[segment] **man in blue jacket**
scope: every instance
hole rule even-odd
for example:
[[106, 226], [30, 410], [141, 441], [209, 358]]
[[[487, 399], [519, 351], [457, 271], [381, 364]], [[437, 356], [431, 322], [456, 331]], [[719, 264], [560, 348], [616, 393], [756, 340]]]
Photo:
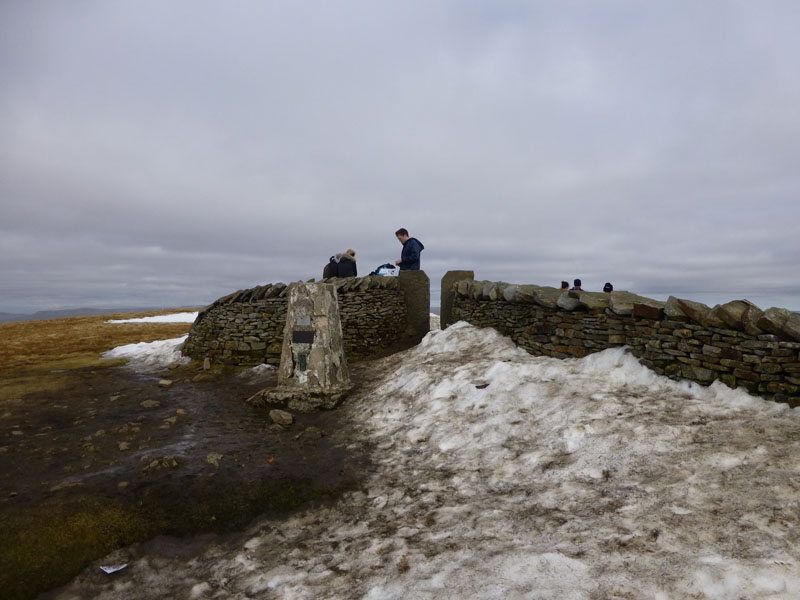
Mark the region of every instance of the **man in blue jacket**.
[[415, 238], [410, 237], [406, 228], [401, 228], [396, 231], [396, 237], [403, 245], [401, 256], [402, 257], [394, 263], [399, 266], [400, 270], [420, 270], [420, 254], [424, 247], [422, 243]]

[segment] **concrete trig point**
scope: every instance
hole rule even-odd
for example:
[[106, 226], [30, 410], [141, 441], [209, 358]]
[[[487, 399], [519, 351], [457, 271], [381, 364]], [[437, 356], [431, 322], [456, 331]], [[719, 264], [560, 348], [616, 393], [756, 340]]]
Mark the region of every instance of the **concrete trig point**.
[[291, 409], [305, 412], [320, 408], [333, 409], [352, 388], [344, 351], [336, 288], [333, 284], [297, 282], [289, 285], [287, 315], [278, 378], [278, 387], [272, 390], [262, 390], [247, 401], [256, 406], [267, 404], [283, 404]]

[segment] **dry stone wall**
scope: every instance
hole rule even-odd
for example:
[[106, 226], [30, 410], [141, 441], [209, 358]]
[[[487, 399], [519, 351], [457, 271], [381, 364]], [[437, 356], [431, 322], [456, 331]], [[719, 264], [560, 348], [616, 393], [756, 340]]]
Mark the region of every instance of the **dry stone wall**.
[[[219, 299], [201, 311], [192, 327], [182, 350], [183, 354], [197, 360], [211, 359], [212, 363], [245, 366], [264, 363], [278, 365], [280, 361], [287, 307], [287, 284], [275, 283], [239, 291]], [[355, 360], [380, 354], [403, 345], [406, 327], [406, 307], [405, 298], [396, 278], [372, 276], [359, 278], [334, 278], [323, 281], [336, 283], [345, 349], [348, 360]]]
[[464, 320], [475, 325], [493, 327], [533, 354], [562, 358], [579, 357], [611, 347], [629, 346], [640, 362], [660, 374], [676, 379], [686, 379], [707, 385], [718, 379], [733, 388], [742, 387], [765, 398], [800, 406], [800, 316], [784, 309], [771, 308], [765, 311], [746, 301], [736, 301], [713, 307], [672, 297], [665, 303], [626, 292], [598, 293], [561, 291], [554, 288], [462, 279], [449, 287], [454, 320]]

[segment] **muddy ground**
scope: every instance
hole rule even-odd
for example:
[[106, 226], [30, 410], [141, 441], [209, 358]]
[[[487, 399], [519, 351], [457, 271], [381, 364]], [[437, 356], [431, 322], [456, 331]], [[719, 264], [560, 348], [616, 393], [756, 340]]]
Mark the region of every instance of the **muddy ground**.
[[[12, 598], [26, 598], [65, 582], [87, 564], [120, 546], [164, 534], [180, 535], [238, 528], [259, 514], [282, 514], [310, 501], [323, 502], [356, 485], [369, 466], [369, 448], [347, 424], [343, 410], [294, 415], [296, 421], [286, 428], [273, 424], [266, 409], [255, 409], [243, 401], [257, 391], [276, 384], [274, 374], [254, 380], [234, 374], [210, 374], [191, 366], [148, 375], [138, 374], [126, 367], [76, 370], [55, 375], [68, 377], [68, 384], [56, 393], [40, 392], [4, 403], [0, 441], [0, 517], [6, 525], [0, 537], [0, 587]], [[352, 365], [352, 376], [357, 388], [368, 372], [368, 362]], [[174, 381], [170, 388], [158, 385], [162, 377]]]

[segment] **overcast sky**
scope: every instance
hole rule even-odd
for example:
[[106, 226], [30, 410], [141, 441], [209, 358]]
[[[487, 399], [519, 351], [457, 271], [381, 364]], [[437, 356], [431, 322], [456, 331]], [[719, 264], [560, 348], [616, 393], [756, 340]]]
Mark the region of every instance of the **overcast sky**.
[[581, 276], [587, 289], [600, 290], [604, 282], [659, 298], [674, 294], [713, 303], [746, 296], [764, 308], [775, 304], [800, 310], [800, 12], [797, 1], [727, 1], [375, 1], [57, 1], [0, 1], [0, 311], [23, 312], [49, 308], [201, 305], [237, 289], [267, 282], [317, 278], [331, 253], [354, 247], [362, 274], [400, 256], [394, 230], [405, 226], [426, 245], [422, 262], [437, 292], [442, 273], [450, 269], [475, 269], [477, 278], [549, 285]]

